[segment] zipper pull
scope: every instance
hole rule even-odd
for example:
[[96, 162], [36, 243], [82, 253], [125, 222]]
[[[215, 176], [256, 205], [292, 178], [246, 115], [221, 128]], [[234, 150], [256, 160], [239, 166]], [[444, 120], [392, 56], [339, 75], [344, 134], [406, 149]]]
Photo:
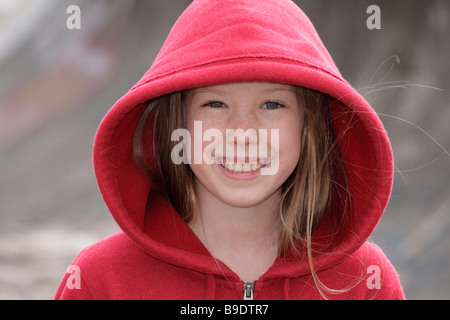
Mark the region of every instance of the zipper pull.
[[253, 293], [255, 285], [254, 283], [245, 282], [243, 285], [243, 289], [244, 293], [243, 300], [253, 300]]

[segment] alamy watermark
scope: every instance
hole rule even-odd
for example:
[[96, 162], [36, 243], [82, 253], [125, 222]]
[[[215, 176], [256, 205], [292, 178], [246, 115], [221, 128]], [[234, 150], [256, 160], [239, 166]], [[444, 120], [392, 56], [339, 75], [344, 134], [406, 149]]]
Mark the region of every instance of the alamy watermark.
[[70, 265], [67, 270], [68, 271], [65, 272], [70, 274], [68, 277], [66, 281], [66, 287], [69, 289], [81, 289], [81, 271], [79, 266], [75, 265]]
[[67, 29], [72, 30], [78, 29], [77, 30], [81, 29], [81, 10], [79, 6], [77, 5], [71, 5], [67, 7], [66, 14], [70, 14], [66, 21], [66, 25]]
[[381, 289], [381, 270], [379, 266], [375, 265], [371, 265], [366, 269], [367, 274], [370, 274], [366, 281], [366, 285], [369, 290], [377, 289]]
[[[213, 128], [208, 128], [203, 134], [202, 121], [194, 121], [194, 125], [193, 140], [189, 130], [182, 128], [174, 130], [171, 136], [171, 140], [180, 142], [171, 150], [171, 158], [174, 164], [200, 164], [204, 163], [210, 165], [215, 164], [250, 164], [261, 165], [261, 175], [274, 175], [278, 172], [279, 166], [279, 129], [270, 129], [270, 155], [268, 151], [268, 129], [254, 129], [250, 128], [245, 131], [242, 129], [225, 129], [225, 136], [221, 130]], [[203, 142], [212, 141], [206, 146], [203, 150]]]
[[381, 10], [379, 6], [375, 5], [371, 5], [367, 8], [366, 13], [370, 15], [366, 21], [366, 25], [369, 30], [380, 29], [381, 29]]

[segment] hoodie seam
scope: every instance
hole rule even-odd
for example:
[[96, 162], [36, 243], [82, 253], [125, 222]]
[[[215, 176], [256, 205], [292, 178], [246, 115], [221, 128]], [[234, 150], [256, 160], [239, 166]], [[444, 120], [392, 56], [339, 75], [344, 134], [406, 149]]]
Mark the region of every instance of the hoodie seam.
[[136, 85], [132, 87], [130, 91], [134, 90], [153, 81], [171, 76], [171, 75], [184, 72], [193, 69], [206, 67], [210, 65], [231, 62], [237, 61], [245, 59], [263, 59], [267, 61], [273, 61], [277, 62], [280, 60], [296, 65], [302, 65], [319, 71], [331, 76], [336, 79], [344, 83], [346, 83], [345, 81], [331, 72], [313, 64], [281, 56], [277, 57], [275, 56], [253, 55], [247, 56], [241, 56], [224, 59], [220, 59], [208, 61], [203, 63], [184, 67], [180, 68], [158, 75], [156, 75], [150, 78], [140, 82]]
[[82, 283], [82, 285], [83, 283], [86, 289], [85, 291], [87, 295], [88, 295], [90, 300], [96, 300], [93, 295], [86, 280], [85, 280], [83, 276], [80, 275], [80, 279]]

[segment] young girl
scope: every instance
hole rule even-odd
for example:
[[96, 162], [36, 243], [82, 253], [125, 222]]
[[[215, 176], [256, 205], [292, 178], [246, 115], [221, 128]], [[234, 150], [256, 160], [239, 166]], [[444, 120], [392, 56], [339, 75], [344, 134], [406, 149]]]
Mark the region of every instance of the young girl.
[[56, 295], [56, 299], [405, 299], [396, 270], [377, 246], [367, 241], [387, 205], [393, 181], [393, 158], [387, 135], [376, 114], [362, 97], [343, 79], [309, 20], [293, 2], [286, 0], [195, 0], [185, 11], [176, 23], [152, 66], [140, 81], [111, 108], [99, 127], [94, 146], [94, 165], [99, 188], [106, 204], [122, 231], [83, 250], [75, 260], [61, 283]]

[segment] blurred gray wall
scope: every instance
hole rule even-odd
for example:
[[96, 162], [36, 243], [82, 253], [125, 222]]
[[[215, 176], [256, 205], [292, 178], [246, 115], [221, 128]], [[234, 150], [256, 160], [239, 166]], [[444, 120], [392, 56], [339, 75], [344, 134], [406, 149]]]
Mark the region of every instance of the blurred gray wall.
[[[106, 112], [148, 69], [175, 21], [190, 1], [140, 0], [14, 0], [0, 0], [0, 299], [52, 299], [61, 278], [72, 260], [81, 249], [118, 230], [98, 193], [92, 167], [92, 144], [97, 126]], [[365, 96], [379, 114], [388, 132], [394, 149], [396, 172], [392, 199], [372, 240], [380, 245], [399, 272], [408, 299], [450, 299], [450, 157], [445, 150], [450, 150], [449, 60], [450, 2], [446, 0], [388, 0], [378, 1], [350, 0], [344, 1], [310, 0], [297, 2], [313, 22], [344, 77]], [[366, 25], [368, 5], [377, 4], [381, 10], [381, 30], [369, 30]], [[67, 8], [74, 4], [81, 8], [81, 30], [69, 30], [66, 26]]]

